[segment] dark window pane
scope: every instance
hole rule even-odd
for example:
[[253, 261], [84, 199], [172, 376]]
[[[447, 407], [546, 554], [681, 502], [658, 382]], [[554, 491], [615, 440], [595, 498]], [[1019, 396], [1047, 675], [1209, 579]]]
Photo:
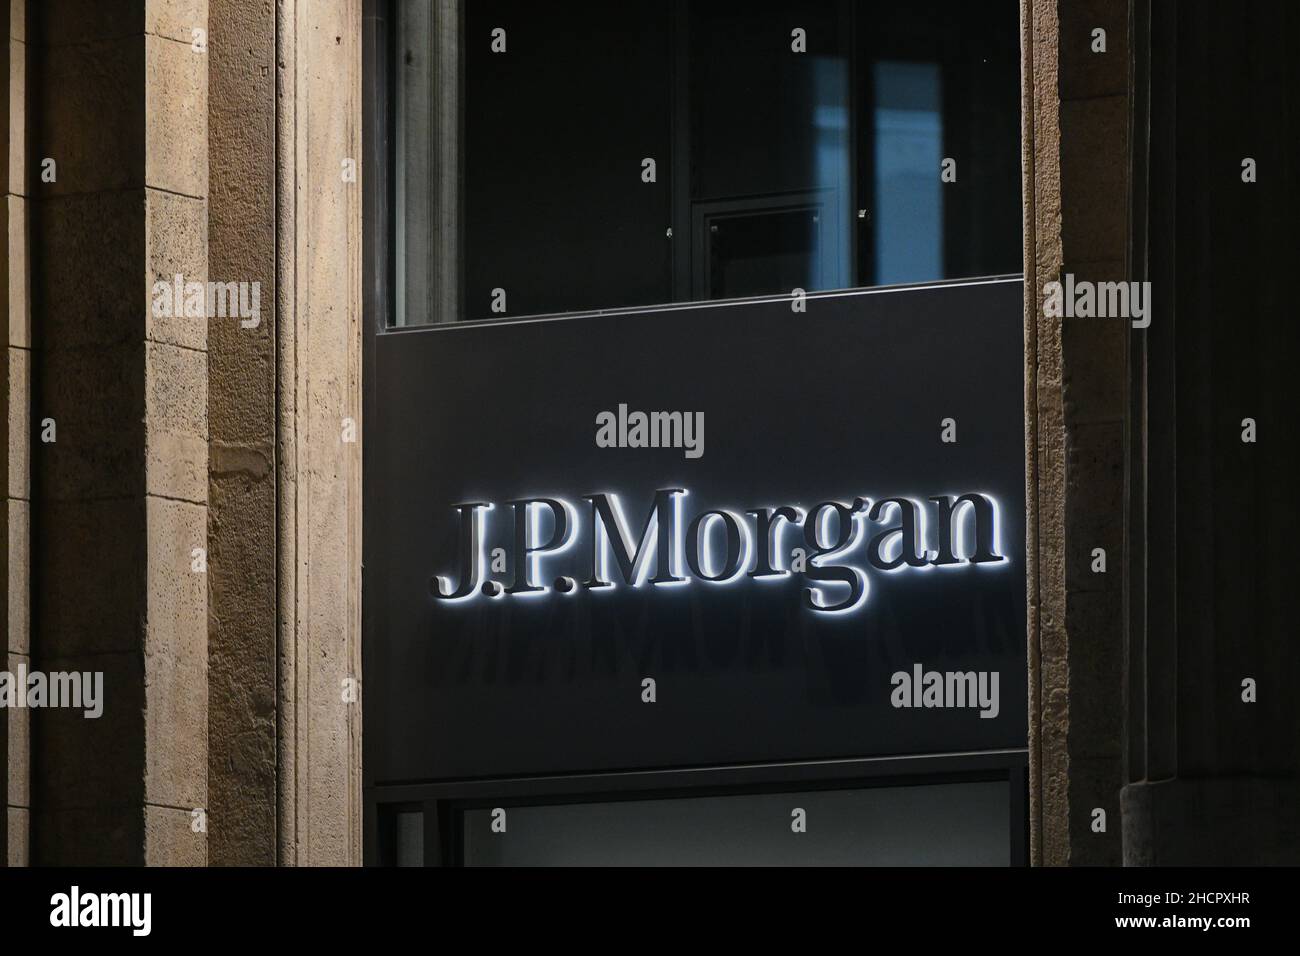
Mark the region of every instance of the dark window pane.
[[424, 813], [418, 809], [397, 812], [394, 819], [396, 832], [395, 839], [395, 847], [396, 853], [395, 864], [400, 867], [419, 867], [424, 865]]
[[[999, 781], [833, 790], [776, 794], [752, 794], [505, 808], [505, 832], [493, 832], [491, 809], [469, 811], [464, 814], [464, 862], [468, 865], [708, 866], [729, 865], [946, 865], [1009, 866], [1010, 814], [1008, 782]], [[796, 811], [802, 810], [803, 830], [796, 832]]]
[[823, 242], [818, 208], [805, 206], [793, 208], [761, 208], [745, 213], [720, 214], [706, 217], [707, 228], [702, 235], [710, 262], [703, 287], [708, 291], [699, 298], [720, 299], [787, 292], [795, 288], [823, 288], [821, 255]]
[[[491, 318], [1019, 272], [1020, 268], [1019, 32], [1017, 4], [880, 5], [837, 0], [696, 0], [650, 5], [512, 0], [400, 0], [397, 38], [395, 161], [397, 320], [400, 324]], [[945, 160], [953, 160], [951, 182], [941, 179]]]
[[[509, 314], [534, 314], [664, 302], [671, 298], [667, 229], [670, 224], [669, 27], [668, 4], [538, 3], [534, 0], [475, 2], [466, 5], [465, 186], [466, 318], [489, 317], [494, 288], [505, 289]], [[497, 27], [506, 31], [506, 53], [492, 53], [491, 34]], [[655, 159], [657, 182], [642, 181], [642, 160]]]

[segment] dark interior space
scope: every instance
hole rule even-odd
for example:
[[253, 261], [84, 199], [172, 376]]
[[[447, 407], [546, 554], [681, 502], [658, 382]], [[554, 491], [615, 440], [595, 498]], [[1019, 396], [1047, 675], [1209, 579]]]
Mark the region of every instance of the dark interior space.
[[[463, 298], [455, 315], [412, 305], [396, 321], [406, 324], [576, 311], [1015, 273], [1021, 268], [1018, 9], [1014, 3], [887, 6], [838, 0], [680, 1], [647, 7], [585, 3], [548, 6], [516, 0], [481, 0], [467, 6], [458, 63], [430, 72], [459, 86]], [[418, 258], [423, 221], [426, 166], [410, 150], [397, 169], [411, 253]], [[408, 59], [427, 39], [409, 27], [396, 31]], [[493, 30], [503, 30], [509, 57], [493, 52]], [[947, 180], [941, 177], [944, 159], [956, 160]], [[415, 288], [411, 302], [436, 300]], [[409, 283], [430, 281], [414, 268]]]

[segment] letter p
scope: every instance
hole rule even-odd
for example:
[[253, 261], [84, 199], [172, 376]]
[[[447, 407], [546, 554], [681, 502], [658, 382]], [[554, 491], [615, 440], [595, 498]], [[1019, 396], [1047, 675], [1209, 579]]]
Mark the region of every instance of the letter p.
[[561, 553], [572, 544], [577, 523], [577, 511], [566, 502], [551, 497], [510, 501], [514, 510], [513, 585], [506, 590], [507, 594], [541, 593], [547, 589], [539, 583], [541, 573], [541, 556]]

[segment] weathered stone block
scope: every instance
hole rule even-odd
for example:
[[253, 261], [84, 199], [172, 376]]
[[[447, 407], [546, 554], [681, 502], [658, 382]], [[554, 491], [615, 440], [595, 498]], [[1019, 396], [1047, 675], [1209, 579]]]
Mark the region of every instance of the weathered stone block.
[[[1102, 424], [1075, 426], [1067, 436], [1068, 478], [1065, 515], [1066, 587], [1071, 592], [1120, 590], [1123, 568], [1124, 433], [1122, 421]], [[1104, 574], [1092, 572], [1093, 548], [1105, 548], [1107, 569]], [[1117, 614], [1115, 621], [1096, 621], [1110, 633], [1119, 633], [1123, 625]]]
[[[46, 352], [40, 394], [33, 399], [34, 451], [33, 470], [41, 475], [46, 499], [137, 497], [143, 496], [145, 471], [143, 458], [145, 406], [144, 343], [131, 344], [95, 349], [55, 350]], [[54, 419], [57, 441], [50, 443], [41, 442], [41, 421], [47, 418]]]
[[38, 756], [38, 771], [33, 781], [34, 806], [40, 810], [103, 807], [143, 802], [145, 743], [144, 739], [145, 677], [141, 653], [137, 652], [38, 657], [34, 665], [45, 672], [102, 673], [102, 715], [91, 719], [81, 709], [46, 707], [32, 725], [32, 749]]
[[[205, 316], [186, 316], [184, 286], [191, 282], [205, 283], [207, 279], [207, 206], [205, 201], [150, 189], [146, 191], [147, 229], [145, 240], [147, 263], [146, 297], [142, 314], [145, 318], [145, 336], [152, 341], [201, 350], [207, 349], [209, 319]], [[183, 295], [177, 296], [176, 275], [181, 275], [180, 291]], [[157, 282], [168, 287], [165, 293], [160, 289], [154, 294]]]
[[41, 508], [42, 532], [35, 544], [33, 561], [43, 586], [35, 594], [41, 654], [55, 657], [112, 652], [139, 654], [146, 611], [144, 574], [146, 545], [144, 499], [139, 497], [93, 501], [46, 502]]
[[[210, 327], [209, 364], [210, 390], [221, 399], [212, 401], [209, 412], [210, 434], [214, 442], [219, 440], [235, 447], [272, 447], [275, 442], [275, 360], [274, 343], [264, 333], [272, 324], [272, 315], [266, 299], [274, 293], [271, 287], [261, 286], [262, 303], [261, 328], [241, 329], [237, 320], [216, 320]], [[251, 465], [260, 469], [262, 464]]]
[[173, 806], [204, 807], [207, 785], [207, 573], [193, 570], [193, 548], [206, 548], [207, 514], [204, 506], [151, 497], [146, 502], [149, 547], [147, 559], [148, 605], [144, 660], [145, 671], [146, 801]]
[[1113, 422], [1122, 419], [1127, 398], [1126, 367], [1126, 340], [1129, 333], [1128, 323], [1125, 319], [1102, 318], [1065, 318], [1063, 325], [1063, 349], [1066, 354], [1064, 393], [1064, 409], [1066, 421], [1071, 425]]
[[26, 41], [26, 12], [27, 0], [8, 0], [9, 13], [8, 18], [8, 37], [22, 41]]
[[207, 866], [207, 845], [206, 834], [194, 832], [191, 825], [191, 813], [187, 810], [149, 805], [144, 808], [145, 827], [144, 840], [144, 863], [148, 866]]
[[30, 495], [31, 425], [29, 418], [30, 372], [31, 355], [27, 350], [10, 347], [5, 350], [4, 389], [6, 403], [5, 434], [7, 449], [7, 495], [11, 498], [29, 499]]
[[[1080, 758], [1119, 758], [1124, 744], [1123, 719], [1125, 704], [1123, 693], [1123, 667], [1124, 649], [1121, 593], [1117, 590], [1105, 592], [1078, 592], [1069, 594], [1067, 618], [1072, 640], [1069, 678], [1069, 728], [1071, 761]], [[1115, 779], [1114, 785], [1117, 789], [1121, 781]]]
[[25, 655], [30, 652], [29, 630], [30, 626], [29, 602], [30, 588], [30, 505], [27, 501], [11, 498], [6, 500], [6, 526], [7, 548], [5, 556], [6, 602], [7, 608], [8, 652]]
[[147, 306], [152, 279], [146, 263], [145, 193], [143, 188], [114, 193], [66, 196], [41, 202], [43, 254], [32, 278], [43, 302], [42, 333], [44, 347], [51, 350], [91, 345], [117, 345], [141, 341], [144, 335]]
[[207, 357], [205, 353], [167, 345], [146, 342], [146, 393], [145, 464], [147, 493], [195, 502], [206, 502], [208, 493], [207, 430]]
[[223, 449], [214, 445], [210, 501], [210, 611], [208, 693], [209, 705], [209, 806], [222, 825], [209, 831], [209, 859], [222, 865], [274, 865], [276, 858], [277, 715], [276, 710], [277, 650], [276, 553], [275, 542], [276, 488], [269, 449]]
[[191, 197], [206, 197], [208, 188], [207, 83], [208, 55], [194, 52], [189, 46], [155, 36], [146, 36], [144, 41], [145, 55], [145, 184]]
[[145, 0], [144, 23], [145, 32], [189, 44], [194, 42], [193, 30], [197, 29], [208, 30], [208, 0]]
[[147, 393], [146, 412], [150, 425], [162, 431], [187, 435], [207, 440], [207, 358], [204, 353], [175, 346], [150, 342], [145, 344]]
[[[1059, 4], [1060, 24], [1059, 87], [1062, 100], [1127, 94], [1129, 59], [1128, 40], [1128, 3], [1123, 0], [1069, 0]], [[1093, 52], [1093, 30], [1104, 29], [1106, 53]]]
[[1070, 211], [1061, 221], [1064, 262], [1074, 262], [1123, 260], [1126, 254], [1128, 211], [1128, 101], [1123, 95], [1061, 103], [1061, 188], [1064, 204]]
[[[30, 710], [24, 708], [6, 708], [7, 731], [5, 745], [7, 753], [7, 802], [8, 806], [31, 807], [30, 756]], [[6, 670], [16, 673], [21, 666], [30, 670], [31, 662], [28, 657], [10, 652], [7, 657]]]
[[29, 158], [27, 154], [29, 120], [26, 107], [27, 87], [27, 48], [25, 43], [17, 39], [9, 39], [4, 42], [7, 58], [8, 93], [5, 122], [8, 134], [7, 167], [7, 193], [23, 196], [29, 195]]
[[[1071, 754], [1068, 792], [1071, 838], [1070, 864], [1076, 866], [1119, 866], [1122, 861], [1122, 837], [1123, 823], [1121, 818], [1120, 793], [1122, 782], [1122, 766], [1119, 757], [1104, 759], [1082, 758]], [[1105, 810], [1105, 832], [1093, 830], [1095, 809]]]
[[27, 200], [20, 196], [6, 196], [7, 224], [4, 236], [7, 267], [3, 272], [4, 290], [3, 297], [8, 305], [8, 345], [16, 347], [31, 348], [31, 286], [28, 255], [28, 244], [29, 238]]
[[37, 38], [42, 44], [53, 46], [85, 43], [90, 41], [143, 35], [144, 29], [144, 8], [139, 0], [42, 0], [44, 15], [38, 22], [44, 34]]
[[28, 808], [7, 807], [7, 821], [8, 825], [7, 840], [7, 865], [11, 867], [21, 867], [30, 865], [29, 841], [30, 813]]
[[[57, 177], [53, 183], [37, 178], [32, 185], [44, 196], [113, 191], [142, 187], [145, 180], [145, 111], [140, 107], [146, 96], [145, 39], [143, 34], [48, 48], [41, 55], [36, 80], [44, 90], [59, 90], [40, 115], [40, 156], [32, 157], [38, 166], [46, 156], [57, 162]], [[105, 224], [91, 219], [85, 224], [91, 228]]]
[[138, 866], [144, 862], [144, 815], [140, 803], [108, 806], [52, 809], [42, 806], [33, 813], [32, 842], [32, 864], [46, 866]]

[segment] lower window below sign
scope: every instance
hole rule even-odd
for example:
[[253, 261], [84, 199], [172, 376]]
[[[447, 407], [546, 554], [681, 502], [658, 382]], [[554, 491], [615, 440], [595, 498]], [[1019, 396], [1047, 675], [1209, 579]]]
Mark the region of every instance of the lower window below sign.
[[691, 866], [835, 865], [926, 866], [1009, 866], [1011, 790], [1007, 781], [980, 781], [863, 788], [558, 804], [488, 807], [466, 810], [463, 816], [463, 862], [471, 866]]

